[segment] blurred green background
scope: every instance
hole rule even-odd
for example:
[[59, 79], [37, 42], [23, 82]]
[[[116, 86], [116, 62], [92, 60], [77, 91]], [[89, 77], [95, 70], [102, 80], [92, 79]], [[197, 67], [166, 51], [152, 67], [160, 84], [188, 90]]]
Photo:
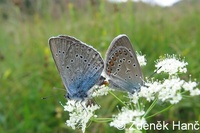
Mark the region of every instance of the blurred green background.
[[[103, 0], [41, 0], [0, 0], [0, 133], [14, 133], [18, 132], [23, 133], [46, 133], [51, 132], [55, 133], [72, 132], [82, 132], [78, 130], [75, 131], [65, 125], [65, 122], [68, 118], [68, 113], [63, 111], [63, 109], [59, 102], [60, 101], [64, 104], [66, 100], [63, 95], [67, 92], [57, 89], [53, 89], [54, 87], [59, 88], [64, 88], [51, 56], [48, 44], [48, 39], [52, 36], [56, 36], [60, 34], [65, 34], [73, 36], [94, 47], [101, 52], [103, 57], [105, 57], [105, 53], [112, 39], [119, 34], [127, 34], [131, 40], [135, 49], [146, 55], [147, 61], [147, 66], [143, 67], [143, 73], [147, 77], [153, 73], [156, 58], [157, 59], [165, 54], [176, 54], [182, 56], [189, 63], [188, 67], [188, 73], [180, 76], [186, 80], [190, 80], [190, 76], [198, 82], [200, 79], [200, 69], [199, 65], [200, 61], [200, 1], [196, 0], [184, 0], [171, 7], [167, 7], [151, 6], [147, 4], [130, 2], [122, 3], [110, 3]], [[148, 120], [148, 122], [155, 122], [158, 120], [170, 122], [174, 121], [191, 122], [200, 121], [200, 97], [183, 99], [181, 103], [173, 107], [168, 111]], [[109, 117], [119, 112], [116, 107], [117, 101], [110, 95], [101, 97], [96, 100], [102, 107], [97, 113], [99, 117]], [[109, 127], [109, 123], [92, 123], [86, 130], [87, 133], [92, 132], [123, 132], [113, 128]], [[153, 114], [159, 110], [163, 109], [166, 105], [158, 105], [151, 113]], [[41, 97], [52, 96], [46, 100], [42, 100]], [[160, 131], [146, 131], [151, 133]], [[168, 131], [171, 132], [183, 132], [181, 131]], [[195, 132], [193, 131], [184, 131], [187, 132]], [[118, 96], [122, 93], [117, 93]]]

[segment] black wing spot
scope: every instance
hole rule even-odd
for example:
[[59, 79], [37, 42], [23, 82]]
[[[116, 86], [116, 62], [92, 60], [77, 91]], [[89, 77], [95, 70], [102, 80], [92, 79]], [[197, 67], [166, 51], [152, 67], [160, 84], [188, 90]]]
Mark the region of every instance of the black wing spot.
[[80, 47], [83, 49], [85, 49], [85, 46], [83, 45]]

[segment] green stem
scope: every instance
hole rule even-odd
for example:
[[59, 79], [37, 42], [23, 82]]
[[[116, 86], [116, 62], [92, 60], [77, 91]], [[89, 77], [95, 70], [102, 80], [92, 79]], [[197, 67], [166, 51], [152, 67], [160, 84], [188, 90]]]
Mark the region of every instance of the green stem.
[[93, 120], [91, 121], [98, 122], [108, 122], [112, 121], [112, 118], [94, 118], [90, 120]]
[[127, 105], [113, 93], [110, 91], [108, 92], [113, 96], [120, 102], [125, 106]]
[[156, 98], [147, 110], [145, 114], [144, 113], [144, 117], [149, 113], [156, 104], [158, 99], [159, 98]]
[[165, 111], [172, 107], [174, 105], [171, 105], [166, 108], [150, 116], [146, 117], [146, 119], [150, 118]]

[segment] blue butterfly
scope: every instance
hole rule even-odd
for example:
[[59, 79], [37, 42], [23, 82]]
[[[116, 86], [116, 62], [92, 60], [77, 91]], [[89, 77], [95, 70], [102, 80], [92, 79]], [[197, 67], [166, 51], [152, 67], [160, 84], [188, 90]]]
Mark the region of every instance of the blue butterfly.
[[126, 35], [122, 34], [113, 39], [113, 40], [110, 45], [106, 54], [105, 69], [105, 73], [108, 75], [109, 79], [109, 83], [110, 87], [120, 90], [125, 91], [129, 91], [127, 92], [133, 93], [137, 91], [139, 91], [141, 86], [144, 85], [143, 75], [138, 61], [134, 50], [131, 43], [129, 39]]
[[95, 84], [99, 84], [101, 83], [103, 79], [102, 80], [101, 74], [104, 68], [104, 63], [102, 58], [99, 52], [92, 47], [88, 45], [73, 37], [61, 35], [56, 37], [51, 37], [49, 40], [49, 44], [52, 55], [64, 85], [67, 90], [67, 93], [66, 98], [76, 100], [82, 100], [82, 101], [88, 98], [88, 92]]

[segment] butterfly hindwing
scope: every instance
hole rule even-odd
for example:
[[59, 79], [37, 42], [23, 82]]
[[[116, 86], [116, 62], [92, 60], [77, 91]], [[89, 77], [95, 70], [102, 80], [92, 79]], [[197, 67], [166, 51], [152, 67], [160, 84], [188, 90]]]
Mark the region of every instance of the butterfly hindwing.
[[120, 90], [127, 91], [131, 93], [138, 91], [143, 83], [143, 77], [140, 66], [137, 59], [136, 55], [130, 41], [126, 35], [120, 35], [113, 39], [106, 55], [106, 60], [105, 67], [106, 65], [105, 71], [108, 76], [109, 76], [110, 80], [110, 86]]

